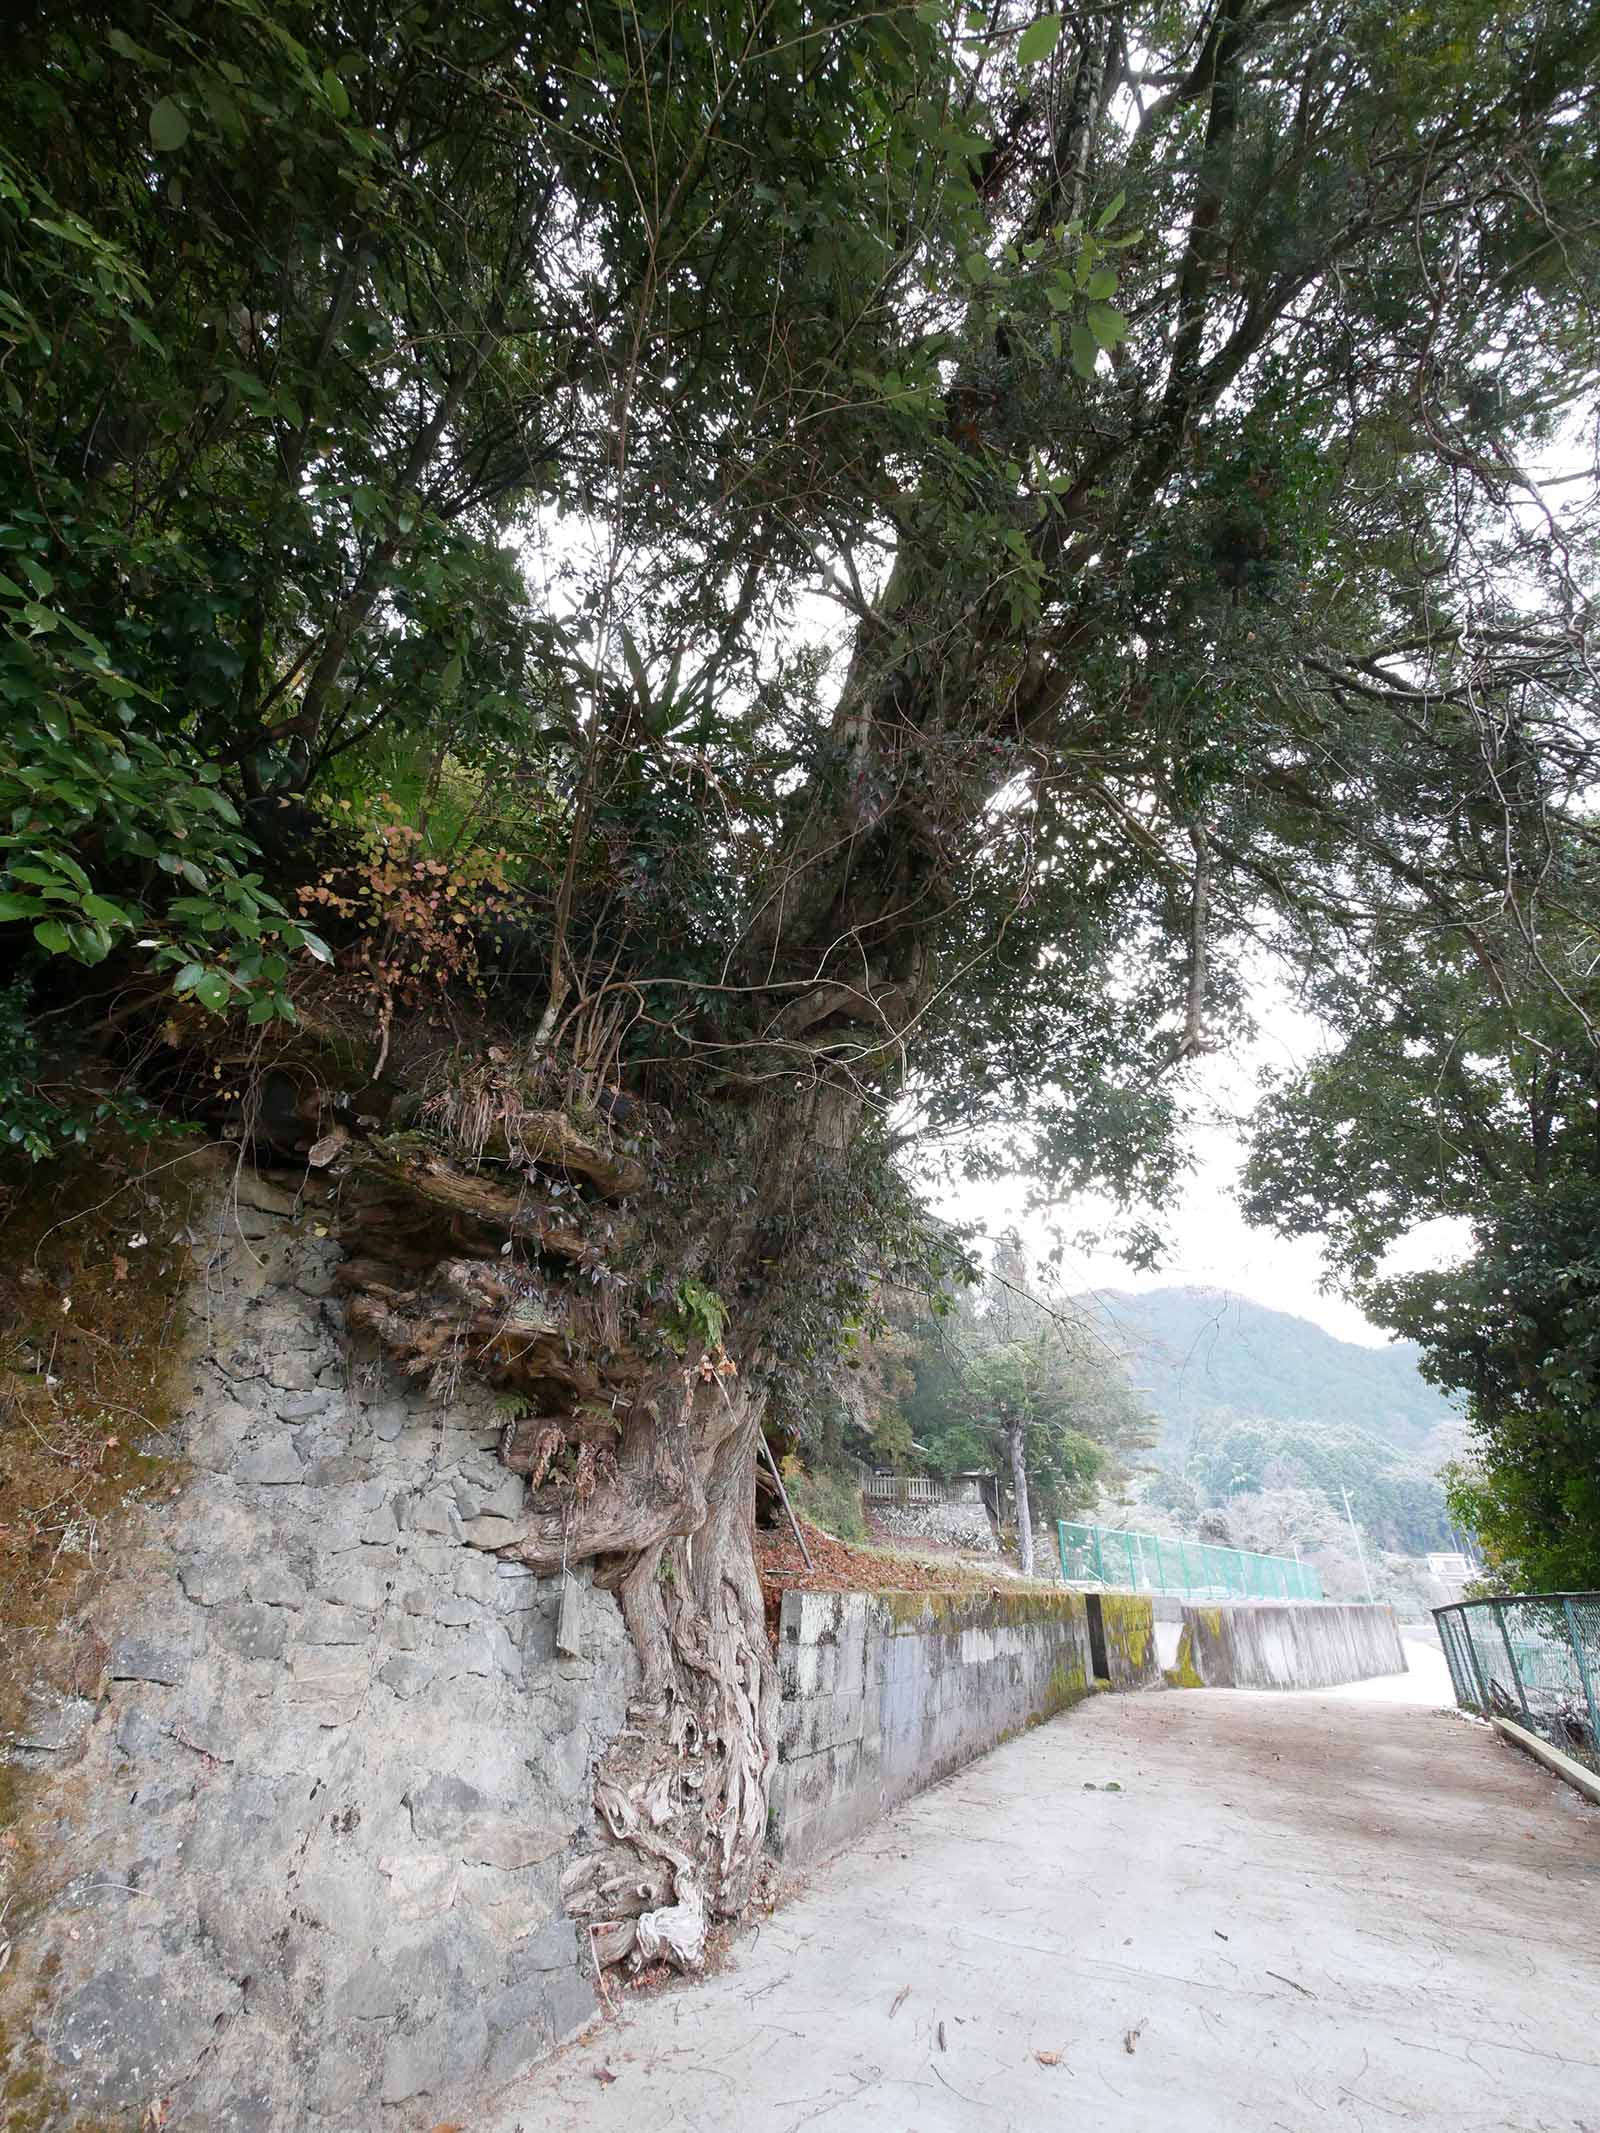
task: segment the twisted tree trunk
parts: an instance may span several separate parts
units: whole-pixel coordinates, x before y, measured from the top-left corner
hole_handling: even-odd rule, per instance
[[[522,1108],[512,1081],[463,1068],[472,1103],[433,1101],[406,1133],[355,1130],[337,1141],[349,1321],[447,1401],[463,1371],[484,1375],[509,1395],[500,1455],[529,1485],[518,1517],[479,1516],[464,1528],[469,1544],[554,1577],[590,1564],[596,1585],[615,1593],[639,1657],[640,1680],[627,1723],[596,1773],[594,1848],[569,1871],[564,1895],[602,1962],[701,1964],[710,1922],[745,1910],[762,1867],[778,1689],[753,1551],[755,1470],[770,1373],[770,1338],[784,1311],[764,1230],[774,1195],[792,1208],[812,1167],[844,1156],[855,1106],[819,1091],[760,1104],[729,1091],[720,1128],[697,1118],[697,1137],[721,1131],[731,1178],[759,1177],[764,1191],[690,1196],[673,1174],[672,1126],[662,1119],[650,1164],[602,1129]],[[319,1156],[337,1139],[323,1130],[329,1099],[305,1125]]]

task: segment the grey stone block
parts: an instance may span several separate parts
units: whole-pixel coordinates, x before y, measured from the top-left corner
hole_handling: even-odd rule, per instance
[[[251,1571],[250,1579],[250,1597],[267,1606],[297,1610],[306,1605],[307,1586],[282,1562],[269,1562]]]
[[[287,1636],[287,1625],[283,1611],[238,1599],[221,1604],[212,1611],[211,1628],[216,1642],[239,1657],[260,1660],[274,1660],[282,1656]]]
[[[481,1479],[457,1478],[454,1484],[455,1499],[463,1520],[472,1520],[481,1516],[515,1519],[523,1509],[526,1495],[526,1483],[521,1475],[502,1470],[497,1475]]]
[[[266,1486],[280,1486],[303,1483],[306,1471],[291,1439],[281,1439],[267,1443],[255,1451],[247,1454],[236,1464],[235,1473],[241,1482]]]
[[[461,1549],[456,1551],[448,1567],[455,1592],[463,1598],[493,1606],[497,1599],[497,1564],[477,1551]]]
[[[490,1515],[484,1515],[462,1523],[459,1536],[471,1546],[487,1550],[493,1550],[510,1544],[517,1536],[517,1522],[513,1519]]]
[[[422,2094],[435,2094],[446,2088],[455,2091],[467,2085],[481,2072],[488,2054],[488,2025],[482,2010],[475,2005],[461,2008],[440,2018],[412,2036],[392,2038],[385,2050],[379,2096],[385,2104],[400,2104]]]
[[[67,1754],[82,1742],[93,1720],[96,1704],[87,1698],[65,1697],[49,1692],[29,1694],[19,1732],[8,1745],[31,1756],[61,1756]]]
[[[241,1729],[241,1714],[239,1706],[222,1701],[204,1702],[192,1696],[174,1716],[168,1729],[174,1739],[187,1749],[209,1756],[218,1763],[230,1763],[235,1760]]]
[[[407,1531],[456,1535],[460,1530],[460,1515],[452,1499],[442,1491],[433,1491],[426,1495],[412,1496],[404,1505],[403,1522]]]
[[[190,1661],[189,1651],[134,1636],[122,1639],[114,1646],[108,1668],[110,1679],[142,1681],[176,1686],[185,1678]]]
[[[363,2124],[377,2076],[361,2051],[362,2038],[352,2037],[318,2056],[313,2053],[307,2071],[307,2094],[311,2107],[339,2127],[339,2133]]]
[[[520,1683],[525,1676],[522,1656],[501,1623],[495,1622],[487,1632],[490,1653],[495,1663],[508,1678]]]
[[[328,1457],[316,1459],[309,1466],[305,1477],[308,1485],[320,1487],[336,1487],[363,1479],[370,1470],[369,1461],[356,1455],[342,1453]]]
[[[113,1738],[119,1753],[131,1760],[139,1760],[157,1753],[167,1744],[167,1737],[153,1715],[140,1704],[130,1703],[118,1719]]]
[[[318,1569],[318,1586],[322,1596],[338,1605],[372,1611],[382,1605],[386,1595],[387,1581],[383,1564],[360,1556],[336,1555],[324,1559]]]
[[[523,1616],[539,1612],[553,1612],[556,1596],[551,1581],[540,1578],[531,1572],[505,1565],[497,1565],[494,1583],[494,1605],[499,1614],[511,1616]]]
[[[289,1669],[296,1682],[309,1692],[332,1697],[357,1696],[364,1689],[368,1671],[365,1659],[352,1656],[345,1647],[304,1646],[292,1650],[289,1656]]]
[[[346,2017],[366,2022],[395,2017],[405,2011],[412,1988],[409,1981],[401,1977],[401,1966],[386,1960],[373,1959],[361,1965],[339,1991],[336,2002],[337,2012]]]
[[[322,1414],[329,1407],[332,1396],[327,1390],[313,1390],[305,1393],[294,1394],[276,1399],[272,1405],[279,1419],[288,1424],[297,1424]]]
[[[470,1783],[451,1773],[436,1772],[406,1794],[404,1803],[410,1812],[413,1835],[420,1841],[455,1846],[489,1805],[484,1794]]]
[[[485,2010],[490,2042],[485,2078],[492,2087],[512,2080],[553,2043],[557,2033],[553,2028],[548,1995],[543,1979],[533,1977],[507,1987],[490,1999]]]
[[[403,1699],[409,1699],[429,1686],[436,1679],[437,1669],[430,1660],[399,1653],[387,1661],[378,1671],[377,1678]]]
[[[368,1545],[392,1545],[398,1537],[398,1523],[392,1503],[385,1502],[370,1513],[360,1529],[359,1538],[362,1543]]]
[[[359,1645],[370,1641],[374,1626],[371,1614],[348,1608],[331,1606],[321,1601],[314,1601],[306,1609],[299,1625],[299,1634],[308,1645]]]
[[[163,1971],[137,1972],[122,1964],[100,1972],[66,1997],[49,2035],[58,2059],[71,2069],[76,2104],[123,2104],[131,2097],[157,2095],[178,2083],[202,2053],[218,2019],[237,2003],[237,1989],[223,1980],[208,1978],[200,1991]]]

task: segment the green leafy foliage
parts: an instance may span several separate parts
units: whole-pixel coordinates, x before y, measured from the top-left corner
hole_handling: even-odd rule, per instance
[[[103,718],[92,718],[60,690],[31,692],[12,670],[0,669],[0,691],[19,715],[0,748],[0,923],[28,925],[38,949],[90,966],[103,962],[116,946],[133,944],[174,973],[173,989],[216,1011],[243,1002],[254,1020],[294,1016],[287,989],[291,957],[303,952],[328,961],[321,938],[294,919],[249,864],[256,855],[214,766],[141,730],[138,709],[127,701],[108,703]],[[115,898],[96,887],[96,881],[118,889]],[[97,864],[92,875],[80,854]]]
[[[1285,1487],[1315,1494],[1330,1513],[1343,1516],[1343,1490],[1347,1487],[1358,1522],[1380,1546],[1413,1556],[1452,1546],[1445,1488],[1437,1464],[1422,1456],[1408,1456],[1373,1432],[1356,1426],[1221,1419],[1198,1431],[1182,1459],[1170,1466],[1168,1486],[1152,1485],[1150,1501],[1199,1507],[1225,1506],[1233,1499]]]
[[[1062,18],[1058,13],[1039,17],[1024,30],[1017,44],[1017,57],[1019,65],[1031,65],[1049,57],[1059,43],[1062,29]]]
[[[680,1352],[692,1343],[706,1349],[719,1349],[728,1326],[729,1315],[727,1306],[719,1295],[704,1283],[691,1277],[678,1282],[675,1294],[676,1307],[674,1335]]]
[[[1049,1518],[1074,1515],[1095,1500],[1101,1485],[1127,1479],[1129,1463],[1154,1440],[1149,1411],[1130,1385],[1124,1360],[1096,1331],[1087,1315],[1062,1295],[1038,1288],[1018,1250],[1002,1243],[991,1272],[938,1297],[938,1311],[906,1300],[868,1347],[865,1409],[874,1434],[873,1453],[878,1463],[941,1476],[982,1469],[1009,1478],[1010,1432],[1020,1426],[1036,1514]]]
[[[68,1082],[44,1068],[30,1015],[31,987],[25,978],[0,987],[0,1133],[5,1153],[19,1153],[36,1162],[88,1146],[110,1135],[131,1143],[147,1143],[173,1130],[152,1107],[131,1094]]]
[[[1247,1180],[1247,1211],[1289,1234],[1324,1227],[1349,1284],[1371,1316],[1420,1344],[1423,1373],[1464,1398],[1470,1429],[1466,1456],[1451,1472],[1450,1514],[1477,1536],[1500,1575],[1529,1589],[1581,1589],[1600,1579],[1600,1267],[1594,1250],[1595,1154],[1592,948],[1597,883],[1585,838],[1550,841],[1549,828],[1510,806],[1483,833],[1501,843],[1488,868],[1533,835],[1567,923],[1531,940],[1514,883],[1494,921],[1421,930],[1392,913],[1361,955],[1321,982],[1322,1004],[1339,1039],[1298,1078],[1274,1089],[1263,1104]],[[1455,1264],[1400,1275],[1384,1266],[1390,1248],[1439,1218],[1454,1218],[1463,1233]]]
[[[1249,964],[1264,942],[1316,973],[1397,911],[1451,947],[1456,1004],[1495,898],[1538,947],[1550,898],[1585,879],[1547,864],[1552,823],[1582,841],[1597,760],[1588,642],[1594,500],[1572,489],[1557,521],[1524,487],[1591,395],[1597,216],[1590,91],[1600,27],[1582,8],[1476,0],[1429,21],[1356,0],[1338,30],[1307,10],[1053,12],[1012,0],[980,24],[950,9],[779,0],[749,19],[642,8],[600,16],[513,0],[395,13],[372,35],[317,0],[235,0],[225,9],[32,10],[0,86],[1,949],[83,1003],[151,965],[202,1006],[280,1019],[314,942],[294,890],[347,887],[352,854],[314,848],[389,792],[416,838],[388,922],[332,905],[348,975],[382,932],[387,1004],[431,1014],[404,990],[418,956],[538,1054],[666,1098],[704,1143],[685,1168],[734,1318],[791,1394],[921,1256],[895,1141],[921,1134],[965,1168],[1031,1172],[1048,1194],[1111,1193],[1136,1253],[1180,1183],[1185,1067],[1243,1023]],[[1385,1117],[1372,1170],[1401,1201],[1482,1212],[1520,1238],[1518,1192],[1424,1135],[1425,1087],[1368,1050],[1301,1111],[1294,1222],[1341,1160],[1318,1111]],[[1531,1014],[1449,1051],[1444,980],[1423,1049],[1443,1091],[1500,1085],[1508,1114],[1591,1041]],[[1370,1275],[1394,1209],[1344,1183],[1351,1278]],[[1519,998],[1578,1000],[1584,925],[1568,916],[1570,969],[1527,973]],[[447,890],[504,851],[504,878],[465,930]],[[1576,1252],[1526,1301],[1550,1353],[1551,1293],[1585,1294]],[[650,1273],[663,1317],[700,1251]],[[732,1105],[772,1108],[772,1131],[723,1124]]]

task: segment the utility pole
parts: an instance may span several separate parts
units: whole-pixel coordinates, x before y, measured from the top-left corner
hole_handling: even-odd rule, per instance
[[[1370,1574],[1359,1528],[1354,1518],[1350,1503],[1348,1487],[1341,1485],[1347,1517],[1355,1543],[1365,1582],[1368,1602],[1373,1604],[1374,1596]]]

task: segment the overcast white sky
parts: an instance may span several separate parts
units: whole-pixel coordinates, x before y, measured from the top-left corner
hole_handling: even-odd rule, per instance
[[[1072,1291],[1144,1289],[1181,1284],[1219,1288],[1312,1320],[1340,1338],[1381,1346],[1389,1337],[1336,1294],[1321,1292],[1326,1268],[1320,1239],[1285,1241],[1245,1225],[1232,1193],[1245,1149],[1232,1119],[1250,1108],[1257,1075],[1265,1065],[1293,1072],[1318,1050],[1318,1025],[1282,994],[1266,989],[1255,1003],[1260,1035],[1246,1053],[1207,1060],[1199,1072],[1200,1112],[1209,1116],[1190,1139],[1196,1162],[1181,1203],[1166,1227],[1172,1249],[1158,1272],[1141,1275],[1112,1254],[1076,1252],[1069,1243],[1061,1268],[1061,1283]],[[1052,1242],[1043,1216],[1024,1216],[1021,1184],[972,1186],[940,1199],[941,1210],[958,1220],[983,1222],[991,1235],[1015,1223],[1029,1248],[1042,1256]],[[1441,1221],[1415,1233],[1388,1263],[1393,1272],[1450,1262],[1465,1242],[1465,1226]],[[1051,1217],[1066,1235],[1103,1225],[1111,1211],[1104,1203],[1087,1202]]]

